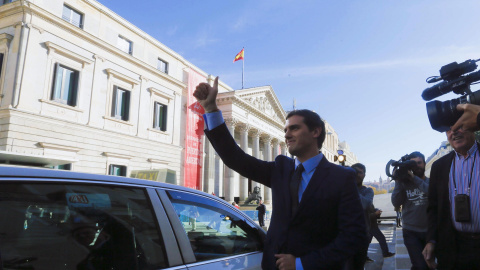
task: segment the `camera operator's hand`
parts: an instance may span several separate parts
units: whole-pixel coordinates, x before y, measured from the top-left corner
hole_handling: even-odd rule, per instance
[[[201,83],[197,86],[195,91],[194,91],[193,95],[204,109],[206,114],[207,113],[217,111],[218,111],[218,108],[216,103],[216,99],[218,92],[218,81],[219,77],[217,76],[215,79],[213,87],[211,86],[207,83]]]
[[[415,176],[412,170],[409,170],[408,173],[408,180],[413,181],[413,180]]]
[[[461,128],[463,130],[475,131],[480,130],[480,128],[477,120],[480,112],[480,107],[479,105],[467,104],[460,104],[456,107],[458,111],[463,111],[463,114],[451,128],[451,130],[455,131]]]

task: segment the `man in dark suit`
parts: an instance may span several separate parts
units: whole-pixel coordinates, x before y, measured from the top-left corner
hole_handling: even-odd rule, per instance
[[[475,141],[475,137],[473,132],[460,129],[455,131],[451,130],[447,131],[447,138],[454,150],[434,163],[431,170],[427,214],[428,212],[428,221],[427,244],[422,252],[430,268],[436,268],[435,257],[438,263],[438,269],[480,269],[480,170],[480,159],[478,145]]]
[[[289,153],[296,156],[295,160],[282,155],[277,156],[273,162],[262,161],[247,154],[240,148],[230,134],[216,105],[216,98],[218,91],[218,76],[213,87],[206,83],[199,84],[193,94],[205,110],[206,129],[205,133],[215,149],[227,166],[249,179],[259,182],[271,188],[273,201],[271,223],[266,237],[262,263],[263,269],[341,269],[345,261],[365,245],[366,239],[364,219],[360,200],[355,183],[355,174],[353,170],[331,164],[319,151],[325,138],[325,124],[317,114],[308,110],[301,110],[290,112],[287,117],[285,127],[285,138]]]
[[[258,207],[256,209],[258,212],[258,218],[259,224],[262,228],[263,227],[265,226],[264,222],[266,211],[266,206],[264,205],[262,200],[260,198]]]

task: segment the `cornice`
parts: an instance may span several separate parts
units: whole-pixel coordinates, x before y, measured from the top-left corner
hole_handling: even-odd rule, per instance
[[[132,85],[132,88],[140,83],[140,81],[132,78],[116,71],[112,69],[109,68],[104,70],[107,72],[108,76],[113,76],[126,82]]]
[[[38,144],[43,148],[48,149],[52,149],[65,151],[74,152],[78,152],[82,149],[80,148],[74,147],[62,145],[50,143],[40,142]]]
[[[134,157],[132,156],[122,154],[107,152],[103,152],[103,155],[107,157],[119,158],[124,159],[131,159]]]
[[[165,160],[154,159],[152,158],[148,158],[147,160],[148,162],[158,164],[169,165],[170,162]]]
[[[48,50],[48,54],[52,54],[50,53],[55,52],[58,54],[64,55],[78,62],[82,63],[82,64],[84,68],[85,64],[89,64],[93,63],[93,60],[89,59],[69,50],[65,48],[61,47],[61,46],[49,41],[48,41],[44,43],[46,46]]]
[[[197,72],[202,73],[206,77],[209,75],[191,63],[176,52],[165,45],[148,34],[125,19],[111,10],[107,7],[94,0],[82,0],[88,4],[92,7],[98,10],[104,15],[108,17],[124,27],[135,33],[149,42],[153,44],[162,50],[168,53],[170,56],[179,61],[187,67],[194,68]]]
[[[171,94],[167,93],[153,87],[150,87],[146,89],[150,92],[151,96],[155,94],[159,96],[161,96],[167,99],[172,100],[176,97],[175,96]]]
[[[272,118],[267,115],[249,103],[245,101],[241,98],[231,95],[233,96],[221,97],[217,98],[217,105],[233,104],[241,108],[242,108],[256,116],[264,121],[269,123],[279,128],[279,129],[283,129],[284,125],[284,123],[279,122]]]
[[[271,86],[260,86],[262,87],[258,87],[252,88],[239,90],[235,92],[236,95],[243,98],[245,97],[254,96],[265,93],[265,94],[269,100],[273,107],[274,105],[275,107],[275,111],[281,113],[281,117],[284,118],[286,117],[286,114],[281,105],[278,99],[274,93],[273,95],[274,91]]]
[[[6,44],[8,46],[11,41],[13,38],[14,37],[10,35],[5,33],[1,33],[3,34],[0,34],[0,45],[2,45]]]
[[[186,84],[160,71],[154,67],[122,51],[116,47],[103,41],[103,40],[87,32],[81,28],[79,28],[32,3],[33,4],[24,7],[34,15],[41,19],[54,25],[80,38],[92,43],[97,46],[120,58],[132,63],[141,69],[145,69],[149,72],[154,74],[158,77],[168,81],[180,87],[186,87]],[[30,27],[42,29],[34,24],[33,24],[29,24]],[[91,52],[89,53],[96,54]]]

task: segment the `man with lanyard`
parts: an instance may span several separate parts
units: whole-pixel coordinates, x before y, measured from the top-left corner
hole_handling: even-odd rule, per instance
[[[450,129],[447,133],[448,140],[454,151],[436,161],[432,167],[428,203],[428,223],[427,244],[422,252],[430,268],[436,268],[435,256],[438,263],[438,269],[480,269],[480,161],[478,147],[473,132],[461,129],[455,130]]]

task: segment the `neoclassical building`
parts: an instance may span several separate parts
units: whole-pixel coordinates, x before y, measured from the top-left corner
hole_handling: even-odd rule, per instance
[[[238,175],[223,164],[204,136],[202,110],[191,94],[199,82],[213,82],[214,77],[194,65],[180,55],[95,0],[0,0],[0,164],[46,167],[84,172],[135,177],[178,184],[218,195],[229,201],[238,200],[243,201],[257,184]],[[272,88],[267,86],[236,90],[220,81],[218,102],[230,131],[242,149],[254,156],[264,160],[273,160],[278,154],[287,154],[283,132],[286,114]],[[331,125],[326,123],[327,136],[322,151],[328,160],[333,161],[338,149],[342,148],[337,134]],[[262,195],[268,204],[271,200],[270,189],[261,186]]]
[[[273,90],[270,86],[265,86],[220,93],[217,98],[217,102],[231,133],[237,141],[242,149],[249,154],[262,160],[271,161],[279,154],[286,154],[286,146],[284,140],[284,127],[286,114],[276,96]],[[264,187],[241,176],[227,167],[222,165],[221,161],[214,151],[210,144],[206,140],[205,173],[205,185],[208,191],[214,192],[228,201],[233,201],[237,196],[239,201],[244,201],[253,187],[257,186],[261,187],[262,194],[266,203],[271,203],[271,192],[269,188]]]

